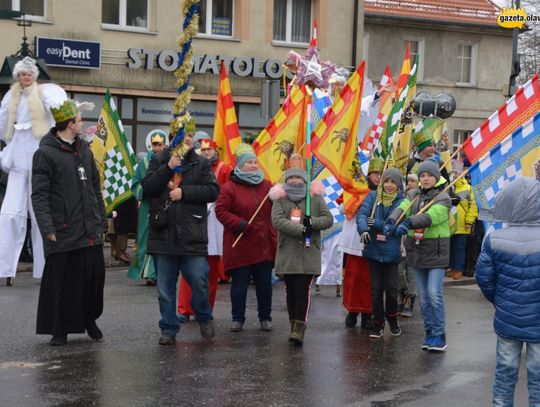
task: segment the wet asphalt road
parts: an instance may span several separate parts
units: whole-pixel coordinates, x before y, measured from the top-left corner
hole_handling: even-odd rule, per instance
[[[259,332],[253,286],[249,290],[247,320],[242,333],[228,333],[230,314],[227,285],[220,285],[214,313],[218,334],[214,341],[204,342],[200,337],[197,323],[191,322],[183,325],[174,348],[157,346],[159,316],[155,287],[147,287],[127,279],[125,269],[108,269],[107,274],[104,315],[97,321],[105,336],[104,341],[97,343],[83,335],[70,335],[66,347],[52,348],[48,345],[49,336],[34,335],[39,283],[28,273],[19,273],[14,287],[5,287],[5,279],[0,282],[0,406],[360,406],[489,406],[495,358],[495,336],[492,329],[492,309],[475,285],[446,285],[448,351],[440,355],[420,350],[423,334],[420,314],[409,320],[401,320],[403,335],[391,338],[387,332],[382,340],[370,339],[364,330],[344,328],[345,312],[332,287],[322,287],[319,293],[313,293],[310,317],[304,347],[294,347],[287,342],[289,327],[283,283],[274,284],[273,316],[275,331]],[[515,406],[527,406],[526,374],[522,368]]]

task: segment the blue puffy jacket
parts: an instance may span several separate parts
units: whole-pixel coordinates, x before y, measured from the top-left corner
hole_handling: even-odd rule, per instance
[[[397,197],[390,207],[385,207],[380,203],[377,207],[374,214],[374,224],[370,229],[367,224],[367,218],[371,216],[372,209],[377,197],[377,191],[372,191],[367,196],[361,206],[357,214],[356,220],[357,224],[357,230],[360,235],[365,231],[369,231],[371,241],[364,246],[362,256],[383,263],[399,263],[401,260],[401,238],[393,235],[386,238],[386,241],[377,240],[377,235],[383,236],[383,229],[385,220],[389,217],[393,210],[397,208],[404,198],[403,193],[399,191]]]
[[[528,342],[540,342],[540,182],[530,178],[518,178],[498,194],[493,209],[493,220],[504,222],[508,224],[507,228],[494,231],[486,236],[477,265],[477,282],[486,298],[495,305],[494,329],[497,335],[509,339]]]

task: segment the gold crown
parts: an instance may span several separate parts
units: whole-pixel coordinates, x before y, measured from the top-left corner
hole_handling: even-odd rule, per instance
[[[61,106],[57,108],[51,107],[50,110],[54,119],[56,123],[60,123],[76,118],[80,113],[80,112],[76,105],[74,101],[70,99],[65,100]]]

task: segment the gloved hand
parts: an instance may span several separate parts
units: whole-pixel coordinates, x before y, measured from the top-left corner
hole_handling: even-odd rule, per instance
[[[455,195],[451,197],[451,202],[453,206],[457,206],[460,203],[461,199],[459,196]]]
[[[412,224],[410,220],[411,219],[406,219],[398,225],[394,232],[394,235],[399,237],[407,234],[410,228],[411,229],[412,228]]]
[[[395,225],[395,220],[391,219],[387,219],[385,223],[383,229],[383,233],[387,236],[389,236],[393,234]]]
[[[371,238],[369,232],[365,231],[360,235],[360,239],[363,244],[366,244],[370,242],[371,240]]]
[[[303,221],[304,230],[303,231],[303,236],[312,236],[312,230],[313,232],[312,225],[312,218],[309,216],[304,216]]]

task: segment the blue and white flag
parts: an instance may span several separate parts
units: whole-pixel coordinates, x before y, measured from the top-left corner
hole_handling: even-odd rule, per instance
[[[471,182],[477,203],[481,213],[493,208],[497,193],[514,179],[525,176],[540,179],[540,113],[538,113],[522,125],[473,165],[470,170]]]

